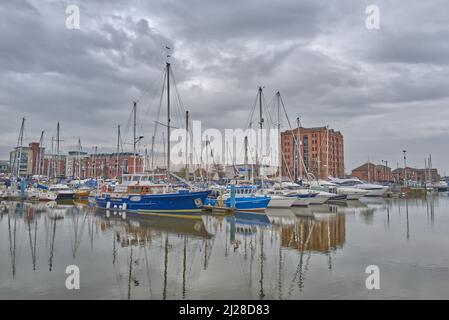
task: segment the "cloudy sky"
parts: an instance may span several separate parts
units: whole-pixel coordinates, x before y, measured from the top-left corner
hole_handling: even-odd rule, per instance
[[[391,1],[250,0],[219,1],[215,0],[115,0],[64,1],[48,0],[16,0],[0,2],[0,159],[7,159],[9,150],[16,145],[22,116],[26,117],[25,142],[38,141],[41,130],[45,130],[45,145],[50,148],[51,136],[55,136],[57,120],[61,122],[61,137],[63,150],[73,149],[80,136],[84,150],[91,151],[95,144],[106,150],[114,148],[117,124],[122,124],[124,136],[130,138],[129,119],[133,100],[139,100],[139,132],[144,135],[147,145],[157,116],[166,54],[165,45],[172,48],[170,59],[183,106],[206,127],[225,128],[245,128],[259,86],[263,86],[267,102],[279,89],[291,119],[300,116],[303,126],[328,125],[344,133],[346,172],[369,159],[375,162],[386,160],[395,168],[398,161],[402,165],[402,149],[408,150],[408,164],[423,168],[425,155],[432,154],[434,166],[449,175],[449,20],[447,16],[449,1]],[[367,30],[365,8],[372,3],[380,8],[380,30]],[[80,30],[66,29],[66,7],[73,4],[80,7]]]

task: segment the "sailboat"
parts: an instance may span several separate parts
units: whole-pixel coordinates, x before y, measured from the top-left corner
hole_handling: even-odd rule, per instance
[[[141,214],[187,214],[201,211],[208,196],[212,190],[193,190],[185,188],[178,188],[167,183],[154,181],[149,175],[141,174],[136,174],[134,169],[134,174],[128,179],[123,179],[122,183],[116,185],[111,191],[104,189],[95,199],[96,204],[99,208],[115,210],[124,210]],[[171,67],[169,62],[166,63],[167,97],[167,155],[166,159],[167,171],[167,180],[171,178],[170,169],[170,82]],[[136,120],[137,104],[135,101],[133,105],[134,121],[134,154],[136,154],[136,144],[142,137],[136,138]]]
[[[274,189],[270,189],[261,191],[265,194],[270,196],[272,201],[268,204],[268,208],[289,208],[293,205],[296,200],[295,198],[286,196],[283,194],[278,192]],[[277,103],[277,115],[278,125],[277,123],[279,135],[278,139],[279,139],[278,143],[279,147],[279,158],[278,177],[280,186],[282,189],[282,165],[283,161],[282,156],[280,136],[281,127],[280,120],[280,93],[278,92],[276,93]],[[261,95],[261,89],[259,93]]]

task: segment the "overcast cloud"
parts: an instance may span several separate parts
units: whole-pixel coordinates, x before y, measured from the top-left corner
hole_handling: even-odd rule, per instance
[[[394,167],[402,162],[402,149],[408,149],[408,164],[423,168],[425,157],[432,152],[434,166],[449,175],[449,124],[449,20],[447,16],[449,1],[392,1],[248,0],[242,1],[96,0],[84,1],[16,0],[0,2],[0,159],[7,159],[9,150],[15,146],[22,116],[26,117],[26,142],[37,141],[42,129],[46,132],[46,148],[50,147],[51,136],[55,136],[56,124],[60,120],[64,151],[74,149],[79,136],[86,151],[91,151],[94,145],[102,146],[102,150],[114,149],[117,124],[121,124],[126,134],[133,99],[139,99],[139,130],[149,145],[158,109],[167,46],[172,47],[171,62],[182,101],[194,119],[203,120],[203,127],[229,128],[246,127],[258,86],[264,86],[265,100],[270,101],[276,91],[280,90],[291,120],[300,115],[303,126],[329,126],[344,133],[346,172],[369,159],[378,163],[385,159]],[[365,7],[375,3],[380,8],[381,30],[365,29]],[[65,27],[66,5],[79,5],[81,17],[81,30],[69,30]]]

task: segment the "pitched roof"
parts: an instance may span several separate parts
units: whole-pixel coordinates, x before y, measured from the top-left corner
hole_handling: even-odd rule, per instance
[[[370,168],[375,168],[376,166],[376,165],[370,162],[368,162],[352,170],[353,171],[368,171],[368,166],[370,166]]]

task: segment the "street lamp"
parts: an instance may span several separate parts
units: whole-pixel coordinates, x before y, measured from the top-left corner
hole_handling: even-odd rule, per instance
[[[408,151],[404,150],[403,149],[404,161],[404,186],[407,186],[407,176],[406,161],[406,152]]]

